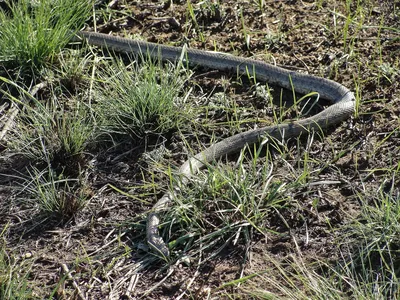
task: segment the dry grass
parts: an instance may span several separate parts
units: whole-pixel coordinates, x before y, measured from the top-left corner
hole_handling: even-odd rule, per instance
[[[3,130],[0,152],[0,299],[101,299],[105,298],[192,299],[214,298],[243,299],[399,299],[400,205],[399,75],[400,7],[394,1],[221,1],[152,2],[122,1],[96,5],[93,15],[80,15],[92,28],[125,36],[140,36],[145,40],[230,53],[262,60],[335,80],[347,86],[356,93],[358,101],[356,115],[337,128],[280,144],[261,144],[211,164],[185,186],[174,172],[187,157],[226,137],[255,127],[301,117],[304,112],[292,93],[230,74],[196,68],[193,74],[179,67],[140,60],[77,45],[64,49],[67,37],[58,34],[48,39],[53,49],[32,47],[39,55],[19,60],[2,51],[0,61],[14,64],[1,68],[0,90],[4,97],[0,105],[0,125]],[[145,240],[145,218],[153,203],[170,187],[180,189],[168,212],[162,216],[161,231],[171,250],[171,261],[163,261],[150,252]],[[11,38],[23,46],[30,36]],[[20,13],[29,14],[34,8],[25,7]],[[38,19],[28,18],[36,27]]]

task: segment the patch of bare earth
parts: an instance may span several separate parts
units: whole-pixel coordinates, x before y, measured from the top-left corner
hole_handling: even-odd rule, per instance
[[[269,221],[269,228],[280,234],[270,234],[253,241],[248,254],[243,245],[231,245],[212,260],[202,262],[200,257],[194,258],[190,264],[177,263],[169,268],[155,258],[138,272],[134,271],[135,263],[146,255],[144,226],[146,213],[164,190],[159,190],[153,198],[144,197],[149,203],[135,201],[109,187],[108,182],[125,192],[142,180],[142,171],[150,173],[141,153],[148,149],[143,145],[126,155],[118,156],[130,150],[131,144],[115,153],[108,151],[96,155],[96,165],[88,173],[92,198],[83,211],[73,218],[66,221],[43,219],[34,208],[19,206],[19,198],[12,193],[12,183],[3,181],[0,191],[0,227],[6,229],[5,241],[8,252],[18,260],[29,260],[34,263],[29,275],[37,298],[47,297],[59,285],[55,298],[79,298],[75,284],[88,299],[133,299],[140,297],[151,299],[188,298],[205,298],[209,293],[220,296],[237,291],[234,285],[217,290],[223,284],[246,275],[269,270],[274,274],[274,264],[271,259],[285,263],[300,255],[305,262],[321,259],[334,262],[340,255],[337,248],[337,231],[359,212],[357,193],[361,191],[377,191],[384,179],[379,171],[396,165],[400,158],[399,118],[400,112],[399,73],[385,72],[384,66],[399,66],[400,44],[391,31],[376,29],[380,26],[400,28],[399,8],[390,1],[375,1],[369,12],[361,12],[352,23],[345,25],[347,15],[356,16],[356,12],[348,12],[341,1],[266,1],[261,11],[254,1],[222,1],[192,1],[196,22],[190,16],[186,1],[124,1],[117,1],[108,12],[97,15],[96,26],[100,32],[136,36],[148,41],[179,46],[186,44],[193,48],[226,52],[245,57],[251,57],[299,71],[329,78],[359,92],[361,97],[358,116],[329,131],[324,137],[315,139],[308,150],[314,162],[310,167],[318,171],[318,182],[338,182],[334,184],[315,184],[296,192],[292,207]],[[265,101],[258,97],[249,83],[240,84],[228,74],[198,69],[193,79],[198,86],[196,92],[200,98],[218,92],[224,92],[241,107],[249,107],[249,114],[258,120],[271,120],[271,108],[264,108]],[[284,161],[276,155],[276,176],[283,178],[288,171],[287,161],[296,168],[307,141],[299,149],[296,143],[290,144],[292,156]],[[174,153],[183,153],[178,135],[173,135],[166,144]],[[201,136],[210,136],[213,132],[221,139],[233,133],[226,129],[210,130]],[[178,167],[185,159],[185,155],[172,155],[171,164]],[[266,282],[258,282],[259,288],[274,291]],[[72,271],[74,279],[66,278],[65,265]],[[239,131],[254,128],[254,124],[245,123]],[[344,152],[339,159],[334,160],[335,153]],[[168,186],[168,178],[160,176],[161,180]],[[223,111],[218,120],[226,118]],[[394,184],[398,186],[400,178],[396,178]],[[357,27],[361,17],[363,26]],[[347,26],[347,37],[342,29]],[[208,146],[209,140],[201,141]],[[322,162],[331,162],[326,167]]]

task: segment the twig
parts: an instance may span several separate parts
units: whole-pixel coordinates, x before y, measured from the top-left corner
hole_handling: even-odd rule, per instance
[[[18,106],[14,103],[12,103],[10,109],[8,113],[9,115],[8,119],[0,133],[0,141],[2,141],[7,133],[10,129],[14,120],[18,114],[19,110]],[[37,84],[30,89],[29,92],[30,93],[33,98],[39,90],[42,89],[48,85],[48,83],[46,82],[42,82],[38,84]]]
[[[122,233],[118,236],[113,239],[109,242],[101,247],[96,249],[96,250],[88,254],[90,256],[92,256],[102,250],[107,247],[111,244],[118,240],[126,234],[125,232],[123,233]]]
[[[66,264],[61,263],[61,266],[64,271],[65,272],[68,279],[71,280],[73,285],[77,292],[80,299],[85,300],[87,299],[72,276]]]
[[[153,291],[164,283],[172,274],[174,272],[174,268],[170,268],[168,273],[163,279],[153,286],[146,291],[142,296],[143,298],[150,294]]]
[[[11,128],[13,122],[19,111],[18,106],[13,103],[12,102],[11,107],[8,113],[9,115],[8,119],[0,133],[0,141],[2,141],[10,128]]]

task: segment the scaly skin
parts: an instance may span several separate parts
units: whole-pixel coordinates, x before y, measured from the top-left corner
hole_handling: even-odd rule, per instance
[[[320,97],[330,101],[332,105],[319,113],[308,118],[288,123],[265,127],[237,134],[212,145],[203,151],[190,158],[180,167],[179,172],[182,176],[184,183],[206,164],[228,154],[236,152],[248,145],[254,144],[266,138],[279,140],[292,138],[308,133],[313,130],[322,130],[335,125],[347,119],[354,113],[355,105],[355,98],[352,92],[341,84],[324,78],[292,71],[259,61],[243,58],[221,53],[179,47],[175,47],[117,37],[99,33],[81,31],[77,34],[86,40],[88,44],[106,48],[114,51],[149,55],[153,58],[157,58],[174,62],[182,58],[191,65],[199,66],[253,76],[259,81],[267,82],[303,94],[307,94],[311,92],[317,92]],[[161,257],[168,259],[170,254],[167,246],[159,234],[158,227],[160,223],[158,213],[166,209],[173,196],[172,192],[167,192],[154,206],[147,219],[147,240],[152,249]]]

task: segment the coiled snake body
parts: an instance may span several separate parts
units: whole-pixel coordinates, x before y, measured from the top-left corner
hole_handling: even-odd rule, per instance
[[[339,123],[348,118],[354,113],[355,105],[355,97],[351,91],[339,83],[320,77],[291,71],[259,61],[225,54],[193,49],[186,49],[141,41],[122,38],[99,33],[81,31],[77,34],[86,40],[89,44],[107,48],[114,51],[149,55],[154,58],[160,58],[164,60],[175,61],[182,57],[192,65],[249,75],[254,77],[259,81],[264,81],[303,94],[307,94],[311,92],[317,92],[320,97],[330,101],[332,105],[319,113],[308,118],[283,124],[256,129],[234,135],[214,144],[186,161],[179,169],[183,182],[187,182],[188,178],[194,174],[207,163],[217,159],[222,156],[238,151],[246,146],[260,141],[264,137],[279,139],[296,137],[313,129],[321,130]],[[173,195],[172,192],[167,192],[154,206],[147,219],[146,235],[148,243],[157,253],[165,258],[169,258],[169,249],[159,234],[158,227],[160,222],[158,212],[165,210]]]

